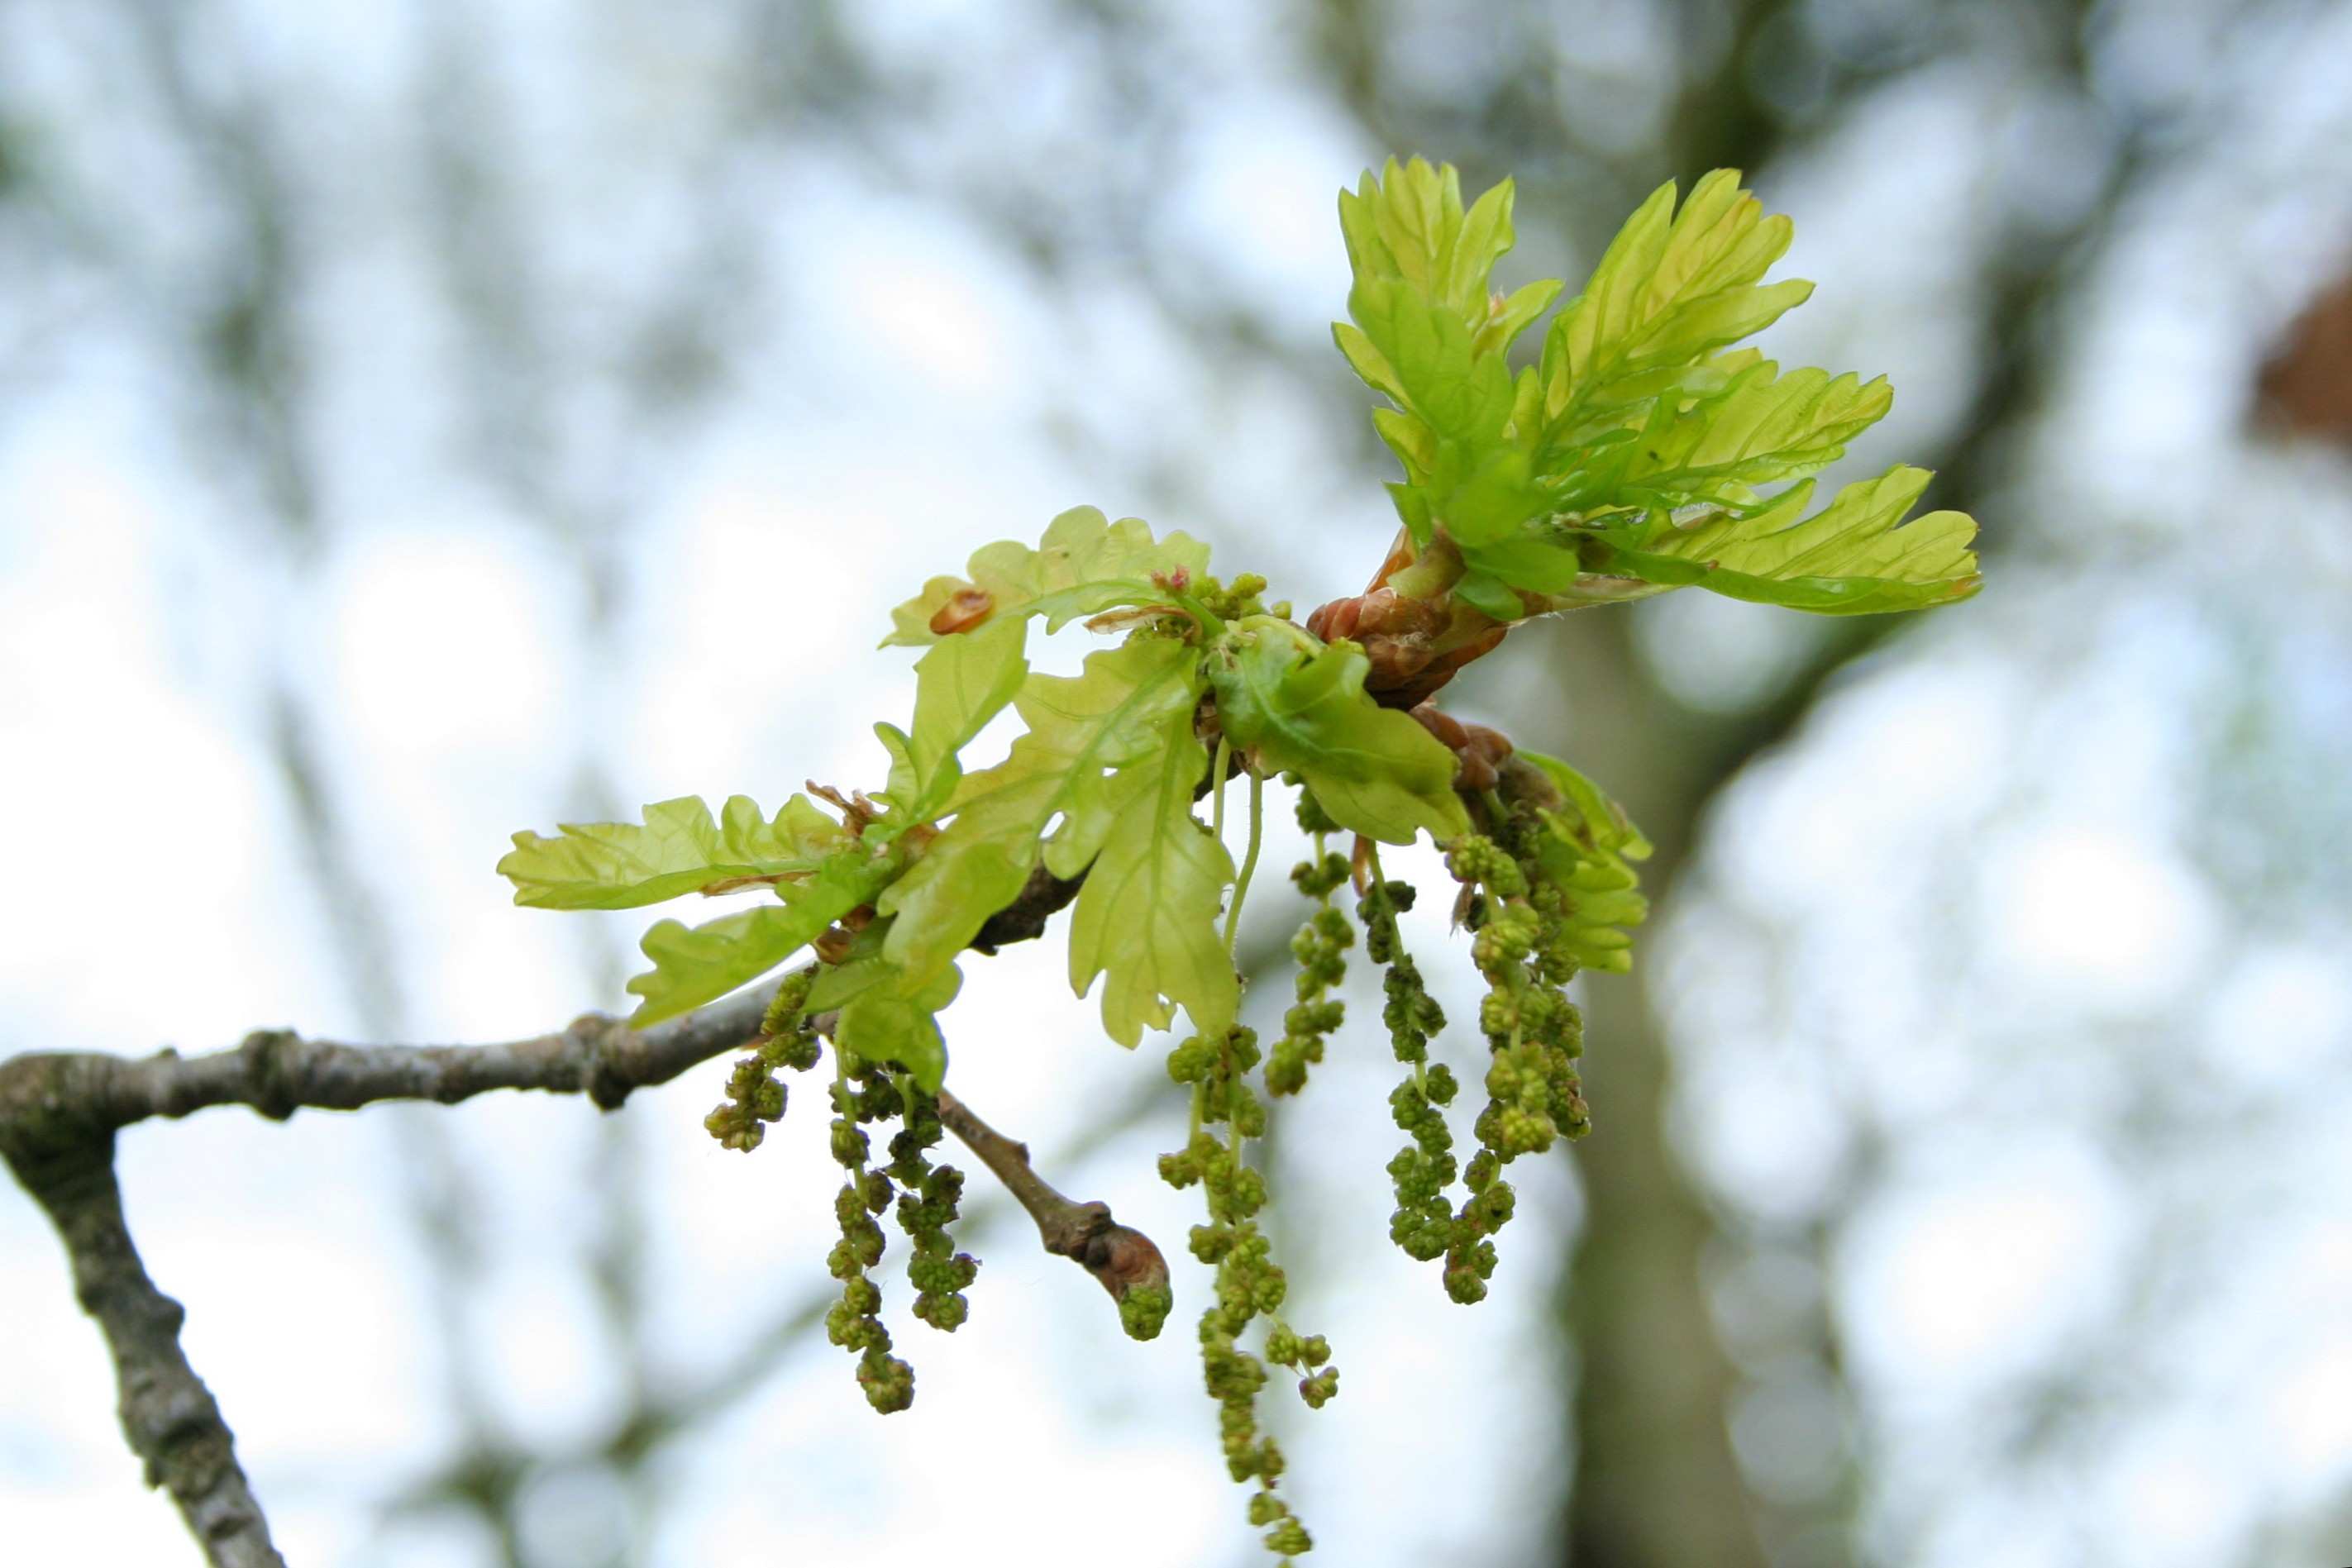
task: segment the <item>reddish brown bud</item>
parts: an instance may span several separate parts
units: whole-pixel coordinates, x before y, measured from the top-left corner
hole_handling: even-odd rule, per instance
[[[1456,779],[1456,788],[1479,793],[1497,787],[1502,764],[1514,754],[1511,742],[1498,732],[1486,727],[1473,725],[1465,727],[1465,745],[1460,748],[1461,767]]]
[[[1449,683],[1460,669],[1499,646],[1509,628],[1498,625],[1464,646],[1427,660],[1385,689],[1375,680],[1367,684],[1383,706],[1411,707],[1420,704]]]
[[[811,945],[819,958],[829,964],[838,964],[846,953],[856,935],[871,924],[876,913],[871,904],[865,904],[850,911],[836,924],[819,936]]]
[[[994,604],[992,594],[976,586],[955,591],[930,619],[928,626],[934,634],[943,636],[964,632],[984,621],[992,611]]]
[[[1425,701],[1410,709],[1411,716],[1434,737],[1457,755],[1457,768],[1454,782],[1456,789],[1475,793],[1497,788],[1504,765],[1515,753],[1511,741],[1496,730],[1480,725],[1464,725]]]
[[[1466,747],[1490,764],[1498,765],[1514,753],[1515,747],[1508,738],[1493,728],[1474,724],[1464,727]]]
[[[1089,1238],[1077,1258],[1116,1300],[1123,1301],[1131,1291],[1139,1288],[1166,1289],[1170,1274],[1163,1256],[1150,1237],[1127,1226],[1113,1224]]]
[[[1469,743],[1468,732],[1464,726],[1429,703],[1423,703],[1410,710],[1410,715],[1436,738],[1456,752],[1461,752]]]
[[[1360,599],[1346,598],[1325,604],[1310,613],[1305,624],[1309,632],[1328,643],[1352,637],[1360,610]]]
[[[1351,640],[1363,647],[1370,667],[1364,688],[1382,706],[1409,711],[1446,684],[1459,669],[1498,646],[1508,629],[1458,601],[1416,598],[1381,586],[1360,595],[1323,604],[1307,618],[1307,630],[1326,641]]]
[[[1445,632],[1449,620],[1448,611],[1429,601],[1404,597],[1384,587],[1361,596],[1357,623],[1359,639],[1381,638],[1409,639],[1426,643]]]
[[[1384,586],[1393,574],[1412,564],[1419,557],[1419,552],[1408,532],[1401,528],[1393,539],[1387,554],[1368,586],[1368,592]]]

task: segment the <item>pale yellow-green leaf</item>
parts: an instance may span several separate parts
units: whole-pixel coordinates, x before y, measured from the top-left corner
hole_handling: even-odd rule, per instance
[[[1087,613],[1120,601],[1117,584],[1149,585],[1155,573],[1166,577],[1181,571],[1196,578],[1207,570],[1208,547],[1178,531],[1156,539],[1146,523],[1131,517],[1111,524],[1096,507],[1077,507],[1055,517],[1036,549],[1008,540],[984,546],[970,558],[967,579],[932,578],[921,594],[893,610],[894,632],[884,643],[923,646],[940,640],[929,622],[955,592],[972,587],[989,593],[992,601],[990,617],[1024,616],[1038,601],[1055,595],[1057,620]],[[1107,585],[1104,595],[1092,602],[1070,595],[1090,585]]]
[[[629,1022],[639,1029],[711,1001],[780,965],[852,909],[870,900],[895,870],[894,859],[874,855],[853,841],[845,843],[807,881],[779,887],[780,905],[760,905],[690,928],[677,921],[658,921],[643,937],[640,947],[656,967],[631,979],[626,988],[643,999]]]
[[[1969,548],[1977,526],[1966,514],[1943,510],[1902,523],[1931,476],[1899,465],[1879,477],[1845,486],[1831,505],[1809,519],[1796,520],[1811,493],[1811,480],[1801,482],[1764,510],[1746,517],[1721,515],[1688,531],[1671,528],[1621,558],[1638,574],[1657,580],[1692,581],[1736,597],[1830,613],[1869,613],[1916,608],[1967,597],[1980,584],[1976,558]]]
[[[1621,810],[1585,776],[1556,758],[1523,750],[1517,755],[1541,768],[1568,799],[1566,810],[1541,812],[1537,859],[1539,871],[1562,894],[1560,915],[1567,924],[1570,948],[1579,966],[1601,972],[1622,973],[1630,969],[1633,938],[1629,930],[1647,918],[1647,901],[1638,893],[1638,875],[1629,862],[1647,858],[1652,849]]]
[[[916,665],[918,689],[911,733],[881,724],[876,730],[894,760],[884,799],[909,821],[928,821],[945,806],[962,775],[957,754],[1016,695],[1029,669],[1024,654],[1026,627],[1024,619],[1015,615],[993,618],[970,631],[940,638]]]
[[[795,794],[769,820],[747,796],[730,797],[716,822],[701,799],[688,796],[645,807],[643,823],[563,824],[552,840],[527,831],[513,834],[514,849],[499,862],[498,871],[516,885],[516,904],[554,909],[615,909],[635,907],[729,883],[805,875],[825,860],[844,836],[840,825],[803,796]]]
[[[1723,346],[1750,335],[1806,298],[1812,286],[1798,280],[1762,286],[1759,280],[1787,248],[1791,226],[1783,216],[1768,216],[1754,198],[1739,189],[1737,171],[1717,170],[1700,180],[1677,214],[1673,183],[1661,186],[1623,225],[1581,293],[1560,310],[1547,337],[1544,362],[1547,417],[1561,429],[1573,431],[1585,416],[1627,397],[1655,391],[1638,386],[1641,376],[1673,375]]]
[[[961,951],[991,914],[1017,896],[1038,861],[1041,837],[1056,813],[1064,819],[1045,848],[1045,862],[1057,875],[1075,875],[1098,852],[1113,816],[1108,775],[1164,747],[1172,716],[1189,724],[1202,688],[1195,649],[1172,640],[1141,639],[1090,654],[1076,679],[1033,675],[1014,701],[1027,729],[1002,765],[965,778],[950,805],[952,819],[877,907],[894,917],[887,946],[891,958],[913,973],[929,973]]]
[[[1091,838],[1091,867],[1073,911],[1069,954],[1072,988],[1083,996],[1098,975],[1105,978],[1101,1007],[1105,1030],[1122,1044],[1134,1046],[1145,1029],[1166,1028],[1181,1005],[1197,1033],[1216,1034],[1232,1023],[1238,1000],[1237,980],[1215,923],[1224,889],[1234,874],[1228,852],[1192,815],[1193,789],[1208,768],[1208,755],[1193,736],[1190,710],[1164,712],[1156,746],[1114,775],[1099,803],[1103,820]]]

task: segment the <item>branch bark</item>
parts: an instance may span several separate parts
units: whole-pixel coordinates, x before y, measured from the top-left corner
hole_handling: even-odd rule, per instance
[[[1097,1279],[1123,1308],[1138,1289],[1166,1290],[1169,1277],[1164,1257],[1147,1235],[1115,1221],[1108,1205],[1098,1201],[1080,1203],[1064,1197],[1034,1172],[1026,1145],[995,1131],[950,1092],[942,1088],[938,1097],[940,1121],[984,1163],[1037,1224],[1045,1251],[1075,1260]]]
[[[233,1433],[178,1343],[184,1310],[148,1277],[129,1231],[112,1160],[120,1129],[155,1117],[176,1119],[210,1106],[241,1104],[279,1121],[301,1108],[349,1111],[386,1100],[455,1103],[488,1091],[515,1089],[584,1094],[604,1110],[618,1108],[635,1090],[668,1082],[694,1065],[756,1041],[775,988],[769,984],[642,1032],[605,1015],[585,1014],[560,1031],[518,1041],[476,1046],[366,1045],[305,1040],[289,1030],[257,1030],[235,1048],[186,1058],[169,1049],[141,1060],[89,1052],[29,1053],[0,1062],[0,1157],[50,1219],[68,1252],[79,1304],[100,1325],[114,1362],[123,1430],[151,1487],[164,1487],[214,1568],[284,1568],[262,1511],[236,1458]],[[1037,1221],[1047,1250],[1079,1260],[1125,1308],[1138,1287],[1167,1285],[1165,1260],[1148,1237],[1113,1221],[1107,1205],[1072,1203],[1034,1175],[1024,1145],[998,1134],[960,1101],[941,1093],[941,1119],[1000,1178]],[[1076,891],[1060,882],[1027,890],[997,940],[1019,940]]]
[[[520,1041],[474,1047],[373,1046],[305,1040],[288,1030],[256,1031],[238,1047],[186,1059],[169,1050],[139,1061],[96,1053],[31,1053],[0,1063],[0,1156],[47,1216],[66,1247],[80,1306],[100,1324],[115,1365],[121,1425],[149,1485],[164,1487],[215,1568],[283,1568],[263,1513],[235,1456],[233,1433],[178,1343],[184,1310],[149,1279],[129,1231],[112,1160],[119,1129],[154,1117],[178,1118],[211,1105],[243,1104],[279,1121],[303,1106],[344,1111],[385,1100],[460,1101],[492,1089],[528,1089],[583,1093],[610,1110],[638,1088],[667,1082],[695,1064],[756,1039],[772,988],[764,988],[644,1032],[591,1013],[562,1031]]]
[[[72,1113],[52,1103],[41,1118],[46,1137],[19,1138],[6,1119],[5,1147],[13,1172],[50,1218],[68,1251],[78,1301],[103,1331],[118,1378],[120,1420],[150,1486],[166,1487],[187,1525],[216,1568],[284,1568],[260,1509],[235,1457],[232,1436],[211,1395],[186,1359],[177,1339],[184,1311],[149,1279],[128,1230],[112,1163],[113,1128],[72,1117],[74,1136],[58,1135]]]

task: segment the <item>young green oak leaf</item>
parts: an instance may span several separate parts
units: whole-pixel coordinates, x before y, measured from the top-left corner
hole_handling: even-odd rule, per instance
[[[1234,875],[1229,852],[1192,814],[1193,791],[1211,762],[1192,727],[1199,687],[1189,686],[1194,702],[1161,710],[1153,748],[1120,768],[1103,790],[1093,820],[1064,828],[1073,844],[1048,850],[1049,869],[1058,851],[1072,860],[1085,854],[1092,864],[1073,912],[1069,942],[1070,984],[1083,997],[1097,976],[1107,976],[1101,1005],[1105,1030],[1122,1045],[1134,1047],[1145,1028],[1167,1028],[1175,1006],[1182,1006],[1195,1035],[1218,1039],[1233,1021],[1238,1004],[1238,978],[1216,925],[1223,893]]]
[[[1172,745],[1171,720],[1184,721],[1183,745],[1202,749],[1188,729],[1202,690],[1197,649],[1167,638],[1139,638],[1088,655],[1078,678],[1033,676],[1022,686],[1014,706],[1028,727],[1002,765],[965,778],[950,805],[953,817],[907,873],[880,898],[877,910],[893,917],[886,950],[909,974],[933,973],[968,945],[990,915],[1017,897],[1040,859],[1040,840],[1057,813],[1064,820],[1043,849],[1045,863],[1056,876],[1076,876],[1097,857],[1119,814],[1116,770],[1148,762]]]
[[[1803,367],[1781,377],[1778,365],[1748,350],[1717,357],[1715,368],[1733,371],[1720,390],[1701,397],[1657,436],[1628,444],[1618,482],[1666,510],[1695,502],[1751,503],[1749,486],[1815,475],[1844,454],[1846,443],[1889,412],[1894,392],[1883,376],[1864,384],[1852,371],[1833,378],[1824,370]]]
[[[925,1091],[936,1094],[942,1085],[947,1059],[945,1046],[935,1015],[952,1002],[961,988],[961,971],[951,963],[919,980],[898,972],[860,992],[842,1007],[835,1038],[837,1046],[851,1056],[867,1061],[895,1064],[908,1071]]]
[[[1510,244],[1508,187],[1497,186],[1465,214],[1451,172],[1391,164],[1382,178],[1340,198],[1356,277],[1353,326],[1336,329],[1340,345],[1365,381],[1399,404],[1374,416],[1407,476],[1391,492],[1416,548],[1429,549],[1442,528],[1463,562],[1442,590],[1501,622],[1517,621],[1549,599],[1555,607],[1636,598],[1684,585],[1826,614],[1911,609],[1968,596],[1979,584],[1967,517],[1944,512],[1898,527],[1926,478],[1905,469],[1846,491],[1817,517],[1798,522],[1811,492],[1803,482],[1769,499],[1756,486],[1808,479],[1892,405],[1887,383],[1803,367],[1785,374],[1751,350],[1729,348],[1807,298],[1810,283],[1761,281],[1790,244],[1790,225],[1739,189],[1736,171],[1706,175],[1677,209],[1674,184],[1662,185],[1621,229],[1585,287],[1550,323],[1539,368],[1507,377],[1498,350],[1486,353],[1466,288]]]
[[[1345,828],[1390,843],[1410,844],[1423,829],[1442,841],[1468,831],[1468,820],[1452,785],[1457,761],[1453,752],[1405,713],[1381,707],[1363,690],[1370,665],[1360,648],[1345,641],[1326,645],[1287,622],[1254,616],[1239,623],[1212,650],[1209,671],[1224,734],[1239,746],[1256,747],[1267,770],[1296,772],[1330,817]]]
[[[894,816],[908,823],[930,821],[947,805],[962,776],[957,753],[1017,694],[1030,668],[1024,655],[1026,624],[1021,616],[990,620],[970,631],[940,638],[917,664],[918,688],[911,732],[881,723],[875,729],[893,758],[888,782],[880,798],[893,808]]]
[[[1433,467],[1448,440],[1485,447],[1500,443],[1513,411],[1513,382],[1508,368],[1500,353],[1477,354],[1471,331],[1454,311],[1420,295],[1409,285],[1394,279],[1360,280],[1349,298],[1355,327],[1335,326],[1338,340],[1365,377],[1397,399],[1425,428],[1426,435],[1405,429],[1411,459]]]
[[[496,868],[515,885],[517,904],[554,909],[623,909],[660,902],[696,891],[724,891],[728,885],[803,876],[818,869],[847,837],[839,824],[803,795],[794,794],[771,820],[763,819],[755,802],[740,794],[728,800],[717,822],[701,799],[691,796],[646,806],[643,823],[561,824],[559,838],[548,839],[528,831],[513,834],[514,848]]]
[[[1880,477],[1845,486],[1830,506],[1811,518],[1797,520],[1811,493],[1812,480],[1801,481],[1768,507],[1749,514],[1722,513],[1686,530],[1669,524],[1644,541],[1643,549],[1616,551],[1610,568],[1667,587],[1693,582],[1730,597],[1826,614],[1860,614],[1921,608],[1969,597],[1981,584],[1976,558],[1969,547],[1977,525],[1968,515],[1948,509],[1902,521],[1931,476],[1924,470],[1897,465]]]
[[[894,631],[883,644],[924,645],[940,640],[931,622],[958,594],[976,591],[987,594],[989,618],[1048,614],[1050,631],[1072,619],[1139,600],[1158,601],[1168,597],[1151,582],[1155,573],[1167,580],[1181,572],[1196,579],[1207,570],[1208,547],[1178,531],[1155,541],[1148,524],[1130,517],[1110,524],[1098,509],[1085,506],[1056,516],[1035,549],[1016,541],[997,541],[977,550],[968,561],[969,579],[934,577],[918,596],[893,609]]]
[[[1620,804],[1606,795],[1590,778],[1560,759],[1521,747],[1515,754],[1540,768],[1567,799],[1570,810],[1563,815],[1573,819],[1573,831],[1580,841],[1595,852],[1640,862],[1651,857],[1654,847],[1630,820]]]
[[[856,1059],[907,1068],[919,1086],[935,1095],[942,1086],[947,1061],[944,1039],[934,1016],[952,1001],[961,986],[961,971],[952,964],[931,977],[913,996],[903,995],[896,987],[877,987],[843,1007],[835,1036],[839,1048]]]
[[[628,1022],[640,1029],[709,1002],[777,967],[849,912],[872,899],[897,872],[897,856],[874,852],[857,840],[845,839],[807,880],[778,886],[782,906],[760,905],[690,928],[672,919],[657,922],[643,936],[640,947],[656,967],[629,980],[627,989],[643,999]]]
[[[1565,811],[1544,811],[1537,859],[1544,873],[1566,896],[1565,918],[1570,952],[1580,967],[1609,973],[1628,972],[1633,938],[1626,928],[1640,925],[1647,917],[1647,901],[1636,890],[1639,877],[1629,862],[1647,859],[1653,849],[1619,807],[1585,776],[1556,758],[1522,749],[1517,755],[1541,768],[1568,800]]]
[[[1531,371],[1514,382],[1504,357],[1512,341],[1549,306],[1562,286],[1557,279],[1534,282],[1507,298],[1488,293],[1493,266],[1513,245],[1511,183],[1501,182],[1464,212],[1456,171],[1414,160],[1402,167],[1392,159],[1377,180],[1368,172],[1358,193],[1340,193],[1340,212],[1356,279],[1349,299],[1352,323],[1334,324],[1335,341],[1362,379],[1399,405],[1375,413],[1375,426],[1406,469],[1407,483],[1392,488],[1408,526],[1425,547],[1438,520],[1461,534],[1475,517],[1496,535],[1550,508],[1528,482],[1532,420],[1517,417],[1520,402],[1532,408],[1538,389]]]
[[[1404,283],[1415,295],[1451,310],[1465,326],[1476,329],[1490,318],[1488,286],[1494,264],[1515,244],[1510,214],[1514,191],[1508,179],[1491,189],[1465,214],[1456,169],[1414,158],[1402,165],[1391,157],[1378,178],[1367,171],[1357,192],[1339,193],[1339,217],[1357,280]]]
[[[1622,226],[1580,294],[1561,308],[1546,335],[1541,368],[1542,413],[1549,440],[1574,444],[1629,420],[1630,405],[1652,400],[1711,352],[1754,334],[1809,297],[1813,285],[1799,279],[1762,285],[1763,273],[1786,252],[1792,230],[1786,216],[1764,214],[1759,202],[1739,188],[1738,171],[1717,170],[1701,178],[1677,213],[1675,183],[1663,183]]]
[[[837,1046],[851,1059],[907,1068],[928,1091],[936,1092],[944,1077],[946,1049],[934,1015],[953,1001],[961,987],[961,972],[950,962],[925,974],[911,974],[885,954],[889,920],[886,917],[872,922],[857,934],[838,962],[821,967],[803,1006],[811,1014],[839,1009],[833,1037]]]

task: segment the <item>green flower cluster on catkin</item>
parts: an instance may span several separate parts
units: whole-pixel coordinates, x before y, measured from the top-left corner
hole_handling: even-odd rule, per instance
[[[1480,1237],[1465,1234],[1447,1194],[1459,1170],[1443,1107],[1451,1103],[1459,1087],[1447,1066],[1427,1064],[1427,1042],[1445,1026],[1444,1011],[1427,991],[1415,962],[1402,948],[1396,915],[1412,907],[1416,891],[1409,883],[1375,880],[1370,883],[1357,908],[1365,926],[1368,956],[1385,966],[1383,1015],[1396,1059],[1413,1070],[1389,1097],[1393,1119],[1414,1141],[1388,1163],[1397,1201],[1389,1227],[1392,1241],[1415,1260],[1429,1261],[1454,1251],[1457,1241],[1473,1248]]]
[[[955,1221],[965,1179],[954,1166],[931,1166],[926,1151],[944,1136],[936,1098],[909,1082],[898,1084],[906,1123],[888,1145],[893,1162],[884,1169],[901,1189],[896,1215],[911,1245],[907,1278],[918,1293],[912,1311],[919,1319],[943,1332],[953,1332],[968,1315],[969,1300],[961,1293],[975,1279],[980,1264],[971,1255],[955,1251],[946,1228]]]
[[[1454,842],[1447,865],[1465,885],[1464,923],[1474,930],[1473,958],[1488,986],[1478,1020],[1492,1051],[1485,1082],[1488,1098],[1473,1128],[1480,1147],[1463,1173],[1470,1196],[1456,1215],[1445,1268],[1446,1287],[1454,1300],[1466,1302],[1483,1299],[1496,1260],[1491,1238],[1512,1216],[1516,1194],[1499,1172],[1519,1155],[1546,1152],[1559,1136],[1576,1137],[1590,1128],[1574,1061],[1581,1051],[1581,1016],[1563,990],[1575,971],[1562,890],[1542,876],[1533,859],[1533,821],[1506,818],[1494,824],[1504,841],[1474,834]]]
[[[1327,995],[1345,977],[1345,951],[1354,944],[1354,931],[1342,911],[1332,904],[1331,894],[1349,876],[1347,861],[1338,853],[1325,852],[1323,832],[1315,833],[1316,857],[1294,866],[1290,878],[1303,894],[1317,899],[1318,905],[1294,937],[1289,948],[1299,967],[1295,979],[1295,1003],[1284,1015],[1285,1034],[1272,1049],[1265,1075],[1268,1092],[1276,1095],[1297,1094],[1306,1084],[1309,1066],[1324,1060],[1326,1038],[1342,1025],[1346,1004]]]
[[[1193,1087],[1196,1127],[1185,1149],[1160,1160],[1161,1176],[1179,1189],[1197,1184],[1204,1188],[1211,1223],[1192,1228],[1189,1241],[1194,1257],[1215,1269],[1215,1299],[1204,1311],[1198,1325],[1206,1388],[1220,1406],[1220,1431],[1229,1472],[1235,1481],[1257,1480],[1248,1514],[1268,1549],[1286,1558],[1309,1551],[1312,1539],[1274,1489],[1286,1465],[1277,1443],[1258,1430],[1256,1396],[1268,1380],[1268,1362],[1302,1373],[1297,1392],[1311,1407],[1319,1407],[1336,1394],[1339,1376],[1323,1337],[1296,1335],[1278,1316],[1288,1285],[1256,1220],[1268,1197],[1265,1177],[1241,1159],[1242,1141],[1265,1132],[1265,1108],[1245,1080],[1261,1057],[1254,1030],[1236,1026],[1213,1038],[1192,1036],[1171,1051],[1168,1066],[1171,1080]],[[1261,1356],[1240,1347],[1239,1338],[1261,1315],[1269,1321]],[[1207,1128],[1224,1124],[1230,1135],[1222,1142]]]
[[[805,1071],[818,1061],[822,1049],[804,1014],[806,999],[816,977],[814,966],[786,975],[766,1011],[759,1045],[736,1063],[727,1087],[728,1100],[705,1118],[704,1126],[723,1147],[749,1153],[763,1141],[767,1125],[782,1121],[787,1103],[786,1086],[774,1075],[782,1066]]]
[[[828,1255],[828,1271],[844,1284],[841,1297],[827,1312],[826,1326],[830,1342],[860,1355],[857,1380],[870,1406],[884,1415],[906,1409],[912,1402],[915,1380],[909,1364],[890,1355],[892,1339],[878,1315],[882,1292],[866,1272],[879,1263],[887,1242],[875,1217],[888,1207],[894,1191],[888,1176],[867,1168],[868,1138],[858,1124],[893,1116],[902,1109],[898,1091],[887,1073],[875,1068],[838,1072],[832,1092],[835,1117],[831,1127],[831,1153],[848,1178],[835,1199],[842,1237]]]

